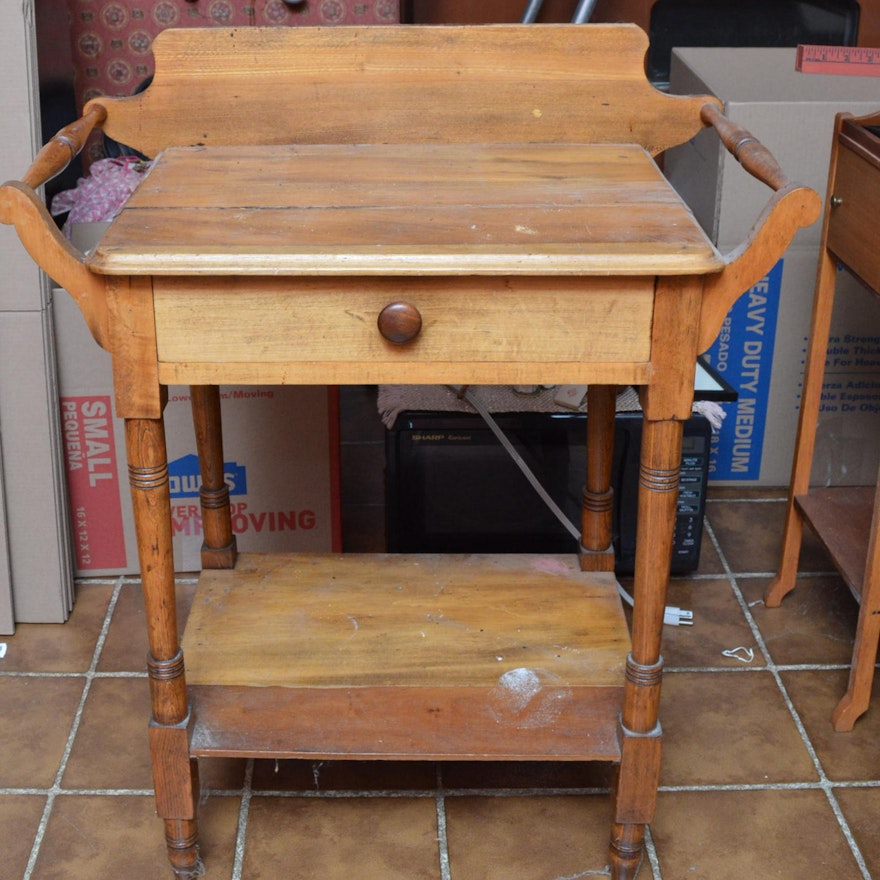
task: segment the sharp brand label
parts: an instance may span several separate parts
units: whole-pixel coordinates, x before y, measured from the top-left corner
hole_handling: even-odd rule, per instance
[[[781,259],[761,281],[740,297],[726,318],[717,340],[707,353],[707,358],[715,370],[738,391],[738,401],[724,405],[726,416],[719,432],[713,435],[710,463],[710,477],[719,480],[754,480],[760,477],[763,441],[765,429],[783,269]]]
[[[197,454],[189,454],[169,463],[170,492],[172,499],[179,498],[198,498],[201,481],[199,462]],[[224,462],[224,478],[229,488],[231,495],[247,495],[247,480],[245,467],[231,462]]]
[[[453,432],[431,433],[413,433],[412,438],[413,442],[464,442],[471,441],[473,436],[471,433],[458,432],[454,431]]]
[[[61,397],[62,434],[71,511],[74,546],[78,570],[95,570],[126,566],[126,554],[110,396]]]

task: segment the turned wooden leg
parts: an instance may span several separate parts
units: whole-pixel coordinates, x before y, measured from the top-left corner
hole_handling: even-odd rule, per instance
[[[624,705],[620,723],[621,758],[614,791],[614,822],[611,845],[612,876],[617,880],[632,880],[641,861],[645,827],[653,818],[660,772],[661,734],[658,717],[662,673],[661,638],[670,566],[680,469],[683,422],[677,421],[649,421],[644,422],[641,459],[634,592],[632,650],[627,662]]]
[[[176,609],[170,509],[170,494],[164,426],[160,419],[126,419],[126,442],[149,644],[148,667],[151,698],[150,744],[157,812],[165,820],[169,859],[178,877],[191,878],[204,873],[198,853],[196,826],[198,783],[196,765],[189,757],[189,717],[183,656],[180,648]]]
[[[198,854],[198,836],[196,822],[188,820],[167,819],[165,823],[165,836],[167,849],[176,880],[192,880],[205,874],[204,869]]]
[[[880,615],[876,610],[872,612],[866,604],[861,605],[847,692],[838,704],[832,714],[832,724],[835,730],[840,732],[851,731],[856,721],[869,708],[880,636]]]
[[[215,386],[191,386],[191,402],[201,475],[200,500],[204,539],[201,554],[202,567],[209,569],[233,568],[236,556],[236,540],[232,531],[229,488],[225,480],[221,413],[219,388]]]
[[[613,880],[633,880],[637,875],[643,857],[645,830],[645,826],[641,824],[635,825],[616,823],[612,827],[611,858],[612,874]]]
[[[777,607],[787,593],[794,589],[803,534],[803,520],[795,501],[797,496],[806,493],[809,489],[820,405],[835,289],[836,262],[823,247],[817,272],[816,293],[814,298],[810,340],[806,360],[800,411],[779,567],[776,575],[766,590],[764,599],[766,607]]]
[[[614,571],[614,557],[612,543],[612,526],[613,504],[612,473],[616,400],[616,386],[590,385],[588,391],[586,478],[582,499],[580,567],[586,571]]]
[[[859,600],[860,604],[853,655],[847,691],[832,714],[832,724],[836,731],[851,731],[857,719],[869,708],[880,637],[880,488],[875,492],[872,522],[864,576]],[[880,487],[880,474],[878,474],[878,487]]]

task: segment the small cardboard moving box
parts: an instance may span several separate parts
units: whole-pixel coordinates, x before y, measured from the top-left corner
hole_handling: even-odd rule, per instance
[[[709,354],[710,364],[740,392],[738,402],[724,405],[727,413],[721,433],[715,439],[710,474],[712,481],[747,482],[754,485],[781,486],[789,483],[821,233],[821,221],[799,232],[779,264],[734,306]],[[811,186],[825,197],[834,115],[841,111],[860,116],[880,110],[880,80],[870,77],[805,74],[795,70],[796,49],[674,49],[669,90],[679,94],[713,94],[725,101],[725,113],[766,145],[792,180]],[[840,271],[813,475],[817,485],[873,483],[876,478],[880,431],[880,312],[871,294],[847,273]],[[745,241],[757,209],[768,197],[767,187],[733,167],[735,161],[712,134],[704,131],[688,143],[665,153],[664,171],[723,254]]]
[[[225,477],[230,489],[233,527],[240,549],[257,552],[290,551],[339,551],[341,544],[338,481],[338,397],[335,389],[324,386],[222,386],[220,399],[223,413]],[[113,394],[110,356],[95,344],[73,300],[63,290],[55,290],[53,306],[56,324],[62,429],[76,575],[80,577],[137,573],[138,563],[126,463],[123,421],[113,416]],[[200,475],[191,416],[189,388],[171,386],[165,416],[172,507],[175,571],[199,571],[202,534],[198,495]]]

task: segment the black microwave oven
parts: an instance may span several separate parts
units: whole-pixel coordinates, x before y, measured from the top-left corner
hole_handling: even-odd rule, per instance
[[[559,522],[479,415],[461,412],[402,411],[386,434],[386,537],[390,552],[548,552],[575,552],[578,542]],[[550,496],[578,528],[580,521],[580,501],[585,472],[586,415],[581,413],[516,413],[495,414],[494,418]],[[672,563],[673,574],[694,571],[699,563],[708,476],[711,428],[707,418],[697,414],[685,423],[680,486]],[[628,412],[616,415],[613,485],[615,495],[613,536],[618,574],[631,574],[634,566],[642,413]]]

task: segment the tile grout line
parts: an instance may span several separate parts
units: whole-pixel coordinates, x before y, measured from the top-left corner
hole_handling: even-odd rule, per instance
[[[436,788],[435,795],[437,819],[437,834],[440,880],[451,880],[451,863],[448,849],[447,820],[445,799],[446,793],[444,787],[442,762],[438,762],[435,769],[436,775]]]
[[[7,678],[24,678],[61,679],[66,678],[79,679],[110,679],[139,678],[144,679],[148,678],[148,674],[144,672],[123,671],[105,672],[58,672],[10,671],[0,671],[0,679]]]
[[[855,839],[833,791],[833,784],[828,778],[801,718],[794,705],[769,651],[749,605],[745,600],[737,581],[737,577],[732,571],[707,516],[704,526],[721,560],[727,579],[760,651],[763,655],[767,670],[771,673],[813,764],[819,779],[818,786],[824,793],[864,880],[872,880],[863,855]]]
[[[675,574],[670,576],[671,583],[677,580],[686,581],[717,580],[726,578],[725,572],[696,572],[684,574]],[[840,577],[840,573],[835,570],[798,572],[795,580],[802,580],[814,578]],[[754,579],[771,578],[775,576],[776,571],[736,571],[735,576],[742,579]]]
[[[329,790],[318,792],[291,790],[252,790],[250,799],[328,800],[371,799],[375,800],[414,799],[437,799],[437,790],[362,790]],[[484,797],[531,798],[592,797],[609,795],[610,789],[542,787],[514,788],[500,786],[491,788],[463,788],[446,790],[443,795],[444,801],[448,799]],[[663,792],[768,791],[824,790],[823,783],[817,782],[768,782],[746,783],[662,784],[658,790]],[[85,789],[64,789],[58,792],[66,797],[154,797],[153,789],[100,788]],[[831,787],[842,789],[880,789],[880,780],[846,780],[830,783]],[[51,788],[0,788],[1,796],[47,796]],[[241,798],[243,789],[206,789],[201,792],[203,803],[206,798]]]
[[[253,782],[254,758],[246,760],[245,775],[240,795],[241,797],[233,867],[231,876],[231,880],[242,880],[250,806],[253,795]]]
[[[437,789],[346,789],[315,791],[305,790],[253,790],[252,798],[325,799],[337,799],[341,800],[362,798],[377,799],[437,799]],[[604,787],[536,787],[518,788],[500,786],[488,788],[456,788],[443,790],[443,798],[494,797],[500,795],[507,797],[560,797],[565,796],[580,797],[602,795],[607,795],[611,789]],[[210,792],[215,795],[238,795],[238,790]],[[437,760],[438,765],[445,762]]]
[[[250,792],[251,799],[267,798],[311,800],[325,799],[329,800],[368,799],[434,799],[438,796],[436,789],[421,790],[381,789],[368,789],[364,790],[352,789],[325,790],[289,789],[284,790],[264,789],[256,789]],[[234,791],[230,792],[214,792],[215,795],[232,794],[236,795],[241,792]]]
[[[751,497],[747,495],[737,497],[712,498],[707,500],[713,504],[748,503],[786,503],[787,499],[787,494],[781,494],[777,497]]]
[[[650,824],[645,827],[644,849],[653,873],[653,880],[663,880],[661,867],[651,831]]]
[[[30,880],[34,869],[53,808],[56,797],[62,792],[61,783],[82,719],[85,704],[106,639],[123,583],[121,576],[115,584],[85,678],[81,695],[74,716],[59,766],[51,787],[46,793],[47,799],[37,830],[22,880]]]
[[[668,673],[705,673],[738,674],[760,673],[770,671],[770,666],[764,665],[753,665],[751,660],[746,664],[735,666],[672,666],[664,669],[664,675]],[[780,672],[805,671],[818,671],[823,672],[849,670],[849,664],[832,664],[790,664],[780,665],[775,668]]]

